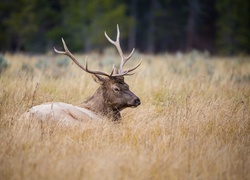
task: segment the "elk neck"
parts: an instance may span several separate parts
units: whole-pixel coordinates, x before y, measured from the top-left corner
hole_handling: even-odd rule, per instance
[[[110,118],[114,121],[120,120],[121,119],[121,115],[119,110],[117,109],[112,109],[112,108],[107,101],[105,97],[105,92],[104,87],[100,86],[93,95],[84,101],[80,106],[80,107],[88,109],[95,113],[105,117]]]

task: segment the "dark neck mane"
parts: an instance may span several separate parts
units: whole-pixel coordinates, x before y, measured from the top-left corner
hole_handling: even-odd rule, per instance
[[[97,114],[104,116],[108,118],[110,118],[114,121],[116,121],[120,119],[121,117],[119,110],[111,108],[108,102],[106,102],[104,94],[104,90],[103,87],[99,87],[93,95],[83,102],[80,106],[80,107],[88,109],[96,113]]]

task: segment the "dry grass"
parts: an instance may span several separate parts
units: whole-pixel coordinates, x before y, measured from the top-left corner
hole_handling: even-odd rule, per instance
[[[250,179],[250,58],[210,58],[194,53],[185,55],[172,56],[167,54],[159,56],[143,56],[144,63],[137,74],[126,79],[131,88],[142,100],[142,105],[136,109],[127,109],[122,112],[123,120],[121,124],[115,124],[108,122],[82,124],[85,129],[73,127],[64,128],[53,124],[44,124],[34,123],[27,127],[17,121],[18,117],[31,106],[50,101],[61,101],[77,105],[94,92],[97,86],[88,74],[81,72],[74,64],[64,68],[59,68],[55,63],[59,57],[50,55],[42,56],[14,55],[6,54],[5,57],[11,64],[10,68],[0,76],[0,179],[144,179]],[[99,57],[104,60],[104,66],[112,68],[109,63],[114,57]],[[36,65],[38,61],[51,62],[47,69]],[[97,67],[97,62],[90,62],[90,67]],[[91,55],[88,60],[96,59],[97,55]],[[136,58],[141,56],[137,53]]]

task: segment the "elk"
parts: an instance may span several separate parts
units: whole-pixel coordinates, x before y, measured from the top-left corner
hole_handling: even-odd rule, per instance
[[[124,70],[124,66],[126,62],[130,59],[134,51],[134,48],[128,56],[124,56],[123,52],[121,48],[119,39],[120,35],[119,27],[117,24],[117,34],[116,41],[113,41],[106,33],[104,33],[108,41],[114,45],[117,49],[121,59],[120,66],[118,69],[114,64],[112,70],[110,74],[100,71],[94,71],[89,69],[87,59],[85,61],[85,66],[81,65],[74,56],[69,50],[63,38],[62,40],[64,51],[60,51],[55,48],[53,49],[56,53],[68,56],[71,60],[85,72],[91,74],[94,81],[100,85],[93,95],[86,100],[78,106],[73,105],[61,102],[53,102],[47,103],[32,107],[25,113],[25,117],[32,117],[36,119],[46,119],[51,118],[58,121],[63,121],[67,123],[74,121],[87,121],[93,119],[100,119],[107,118],[116,121],[121,119],[120,111],[128,107],[138,107],[141,103],[140,99],[132,92],[130,90],[128,84],[126,84],[124,80],[124,76],[133,75],[133,71],[138,68],[141,64],[142,60],[134,67],[128,70]]]

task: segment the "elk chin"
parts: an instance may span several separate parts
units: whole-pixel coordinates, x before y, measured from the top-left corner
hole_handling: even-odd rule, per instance
[[[121,111],[127,108],[135,108],[139,105],[135,104],[125,104],[127,105],[118,106],[114,106],[114,108],[112,109],[116,110]]]
[[[140,104],[139,105],[135,105],[129,106],[131,108],[135,108],[139,106]]]

